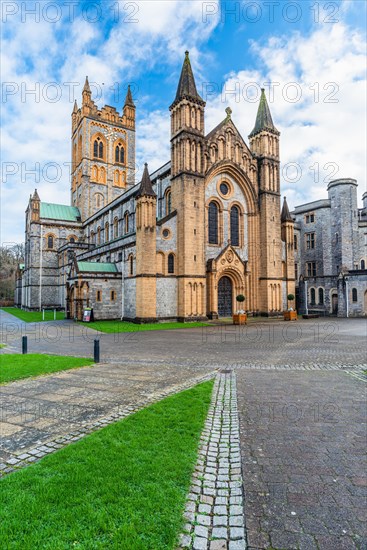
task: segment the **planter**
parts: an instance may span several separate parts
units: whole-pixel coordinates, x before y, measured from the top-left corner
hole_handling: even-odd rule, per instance
[[[233,324],[236,325],[243,325],[247,324],[247,314],[233,314]]]
[[[297,321],[297,312],[295,311],[285,311],[283,312],[284,320],[287,321]]]

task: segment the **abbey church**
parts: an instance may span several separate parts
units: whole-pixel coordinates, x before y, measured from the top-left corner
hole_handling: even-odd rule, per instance
[[[287,308],[287,293],[295,294],[294,222],[285,199],[281,206],[280,183],[279,132],[274,125],[263,89],[247,144],[237,129],[230,108],[225,109],[225,118],[207,134],[205,130],[205,103],[198,93],[189,58],[186,52],[175,98],[170,106],[171,128],[171,160],[151,174],[146,164],[140,183],[135,184],[135,120],[136,110],[130,88],[127,93],[122,115],[113,107],[107,105],[100,109],[95,105],[87,78],[83,91],[81,108],[75,103],[72,115],[72,165],[70,206],[43,202],[36,190],[30,198],[26,214],[26,259],[18,281],[16,303],[27,310],[47,308],[65,309],[68,317],[81,319],[85,308],[93,307],[95,319],[121,319],[143,322],[165,320],[194,320],[229,316],[240,308],[256,314],[273,315]],[[244,306],[236,303],[238,293],[246,297]]]

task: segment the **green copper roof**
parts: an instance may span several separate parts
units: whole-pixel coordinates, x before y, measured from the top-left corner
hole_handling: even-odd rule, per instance
[[[273,123],[269,107],[266,98],[264,88],[261,91],[261,96],[259,105],[256,119],[255,126],[249,136],[250,137],[264,130],[269,130],[273,132],[279,133],[275,127]]]
[[[113,273],[117,273],[118,271],[115,264],[113,263],[92,262],[82,261],[77,262],[79,272],[90,272]]]
[[[40,207],[40,217],[50,219],[68,221],[80,221],[80,213],[78,208],[71,206],[62,205],[49,203],[41,202]]]

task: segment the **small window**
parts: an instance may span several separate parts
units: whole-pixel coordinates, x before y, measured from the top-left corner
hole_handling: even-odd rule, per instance
[[[124,230],[125,234],[129,233],[129,214],[127,211],[124,216]]]
[[[365,260],[361,260],[361,270],[365,270]]]
[[[115,162],[118,163],[124,164],[125,160],[125,151],[123,146],[120,142],[115,148]]]
[[[310,250],[315,248],[315,233],[306,233],[306,249]]]
[[[70,237],[69,242],[70,243],[75,243],[75,238],[74,237]]]
[[[109,240],[109,222],[106,222],[105,225],[105,242],[108,242]]]
[[[102,291],[100,290],[99,289],[96,293],[96,300],[97,302],[101,302],[102,300]]]
[[[111,301],[115,301],[116,297],[116,294],[114,290],[113,289],[110,293],[110,299]]]
[[[228,195],[229,191],[229,187],[228,184],[224,183],[221,183],[220,186],[220,191],[224,196]]]
[[[310,277],[315,277],[316,275],[316,262],[309,262],[306,264],[307,270],[307,276]]]
[[[50,234],[47,238],[47,248],[49,249],[53,249],[54,247],[54,237],[51,235]]]
[[[298,250],[298,240],[297,235],[294,235],[294,250]]]
[[[118,238],[118,219],[116,216],[114,219],[114,225],[113,223],[114,231],[114,237],[115,239]]]
[[[323,288],[319,288],[318,292],[319,304],[322,305],[324,304],[324,292]]]
[[[129,264],[130,266],[130,275],[133,275],[134,271],[134,263],[133,256],[130,256]]]
[[[310,290],[310,303],[311,305],[315,305],[315,297],[316,295],[315,290],[316,289],[312,288]]]
[[[353,302],[357,302],[358,300],[358,295],[357,290],[358,289],[354,288],[352,290],[352,300]]]
[[[173,274],[174,272],[174,256],[172,253],[168,255],[168,272],[169,274]]]
[[[306,224],[313,223],[314,223],[315,219],[315,215],[313,214],[309,214],[308,216],[307,214],[305,218]]]
[[[102,141],[100,137],[99,137],[94,141],[93,148],[93,155],[96,159],[97,158],[103,159],[104,153],[104,146]]]

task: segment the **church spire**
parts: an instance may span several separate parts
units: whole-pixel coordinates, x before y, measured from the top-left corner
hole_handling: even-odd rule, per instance
[[[261,88],[261,94],[260,101],[257,114],[255,125],[252,131],[249,135],[250,138],[264,130],[269,131],[273,133],[279,134],[278,130],[274,126],[270,111],[265,94],[264,88]]]
[[[151,181],[148,170],[148,165],[146,162],[144,166],[144,170],[143,174],[138,193],[137,192],[136,198],[139,198],[144,196],[148,196],[155,197],[156,195],[153,189]]]
[[[76,114],[78,110],[78,107],[76,99],[75,98],[73,110],[73,114]]]
[[[193,102],[198,103],[205,106],[205,103],[198,93],[196,87],[195,81],[189,57],[189,52],[185,51],[185,56],[177,89],[176,96],[171,108],[178,103],[183,99],[188,99]]]
[[[87,75],[86,78],[85,83],[83,88],[83,92],[91,93],[88,77]]]
[[[286,197],[284,197],[283,205],[281,215],[281,222],[293,221],[293,219],[290,214],[289,208],[287,202]]]
[[[131,92],[130,84],[129,86],[128,84],[128,88],[125,100],[124,107],[127,106],[136,108],[135,107],[135,106]]]

